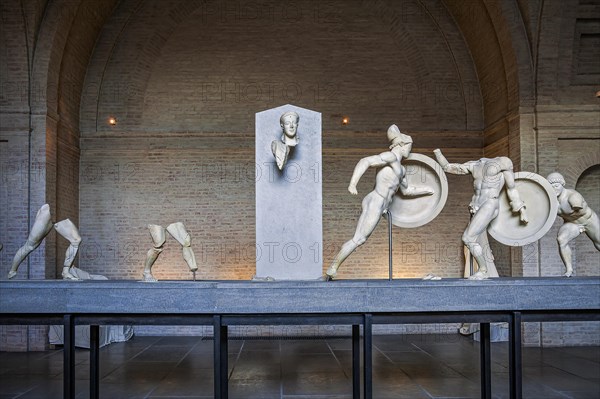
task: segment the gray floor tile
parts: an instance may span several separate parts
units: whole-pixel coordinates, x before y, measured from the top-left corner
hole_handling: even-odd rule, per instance
[[[348,378],[340,371],[338,372],[323,371],[321,372],[301,373],[289,374],[283,379],[283,395],[351,395],[352,391],[352,380]]]
[[[251,379],[240,379],[230,380],[229,385],[229,398],[250,399],[256,398],[257,399],[281,398],[281,382],[279,378],[275,379],[249,378]]]
[[[330,353],[331,351],[325,340],[281,340],[281,349],[282,353],[289,354],[297,354]]]
[[[155,389],[151,392],[151,396],[155,397],[162,396],[212,396],[214,391],[213,376],[212,370],[204,370],[201,372],[195,371],[196,372],[182,373],[173,371],[159,382]]]
[[[323,372],[340,371],[342,370],[341,366],[336,359],[331,353],[325,354],[315,353],[317,354],[291,354],[283,357],[282,362],[283,375],[291,374],[313,372]]]
[[[445,377],[437,376],[433,378],[427,377],[428,378],[418,377],[414,378],[415,382],[421,386],[428,394],[434,398],[480,398],[480,386],[477,384],[465,378]]]

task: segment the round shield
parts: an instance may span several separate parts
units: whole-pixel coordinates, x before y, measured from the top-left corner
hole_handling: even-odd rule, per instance
[[[406,228],[412,228],[419,227],[426,224],[435,218],[442,210],[446,202],[448,195],[448,185],[446,176],[442,168],[436,161],[429,157],[421,154],[412,154],[407,158],[401,161],[406,170],[406,178],[409,186],[414,186],[420,188],[429,187],[434,191],[434,195],[424,195],[413,197],[404,195],[399,191],[395,194],[389,207],[392,217],[392,223],[396,226]]]
[[[557,216],[558,203],[554,189],[544,177],[531,172],[516,172],[515,177],[515,185],[521,200],[525,202],[528,224],[522,223],[518,213],[512,212],[506,190],[502,190],[499,200],[499,214],[490,224],[488,228],[489,234],[500,243],[511,246],[523,246],[538,240],[550,230]]]

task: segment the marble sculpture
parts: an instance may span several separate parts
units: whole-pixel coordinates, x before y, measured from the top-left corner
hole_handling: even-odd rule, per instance
[[[150,282],[154,282],[158,281],[153,275],[151,270],[153,265],[163,250],[163,247],[166,240],[165,228],[159,225],[149,224],[148,227],[153,243],[153,247],[147,253],[143,275],[143,281]],[[198,269],[195,258],[195,255],[191,247],[191,236],[186,230],[184,224],[180,222],[175,222],[166,227],[166,231],[182,245],[182,255],[189,267],[190,271],[194,272]]]
[[[589,207],[581,194],[575,190],[565,188],[566,182],[564,178],[560,173],[555,172],[548,175],[547,179],[554,189],[558,200],[558,215],[564,220],[564,224],[560,227],[557,238],[561,258],[565,266],[565,271],[564,276],[571,277],[573,273],[572,256],[572,250],[568,244],[582,233],[586,233],[593,243],[596,249],[600,251],[600,223],[598,215]]]
[[[411,137],[402,133],[396,125],[391,125],[387,132],[387,138],[391,143],[390,150],[377,155],[366,157],[360,160],[355,167],[348,189],[351,194],[357,195],[357,184],[364,173],[371,167],[381,168],[377,172],[374,190],[365,196],[362,202],[362,209],[353,238],[346,242],[334,259],[326,273],[326,279],[332,279],[336,276],[339,266],[353,251],[365,242],[374,230],[383,214],[388,208],[397,190],[399,190],[406,196],[433,195],[434,191],[428,187],[409,186],[406,177],[406,171],[401,162],[403,158],[407,158],[410,154],[413,141]]]
[[[272,152],[279,170],[283,170],[286,164],[291,151],[299,142],[299,139],[297,135],[297,130],[299,122],[299,114],[293,111],[289,111],[281,115],[280,120],[280,125],[283,131],[281,139],[272,141],[271,146]]]
[[[35,218],[34,223],[26,242],[17,252],[14,257],[11,268],[8,274],[8,278],[10,279],[16,276],[19,265],[24,261],[29,254],[39,247],[43,240],[50,232],[53,228],[62,236],[68,240],[70,244],[66,252],[62,273],[62,278],[66,280],[80,280],[76,275],[71,273],[70,271],[76,257],[81,240],[77,227],[68,219],[55,223],[52,222],[49,204],[44,204],[38,211]]]
[[[473,178],[474,195],[469,205],[471,219],[462,237],[463,242],[475,259],[479,267],[478,271],[469,277],[469,279],[483,279],[498,276],[492,257],[486,256],[486,250],[489,246],[487,234],[487,229],[490,224],[498,215],[500,207],[499,197],[502,189],[506,186],[506,192],[510,201],[510,207],[514,213],[519,213],[520,223],[525,224],[529,223],[526,211],[526,203],[522,201],[516,188],[512,162],[508,157],[485,158],[460,164],[456,163],[449,163],[439,148],[433,152],[438,162],[446,173],[461,175],[471,174]]]

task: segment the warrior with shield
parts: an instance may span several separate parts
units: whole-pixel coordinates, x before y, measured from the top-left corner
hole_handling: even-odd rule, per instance
[[[359,218],[355,233],[352,239],[344,243],[340,251],[335,257],[326,273],[327,280],[334,278],[340,265],[356,248],[365,243],[376,227],[382,215],[386,212],[398,190],[405,196],[418,196],[435,194],[431,188],[410,186],[407,181],[405,168],[401,163],[401,159],[409,157],[413,141],[411,137],[402,133],[396,125],[391,125],[387,132],[388,139],[391,143],[390,150],[377,155],[366,157],[360,160],[355,167],[348,189],[351,194],[357,195],[357,184],[364,173],[371,167],[380,168],[376,175],[375,189],[365,196],[362,202],[362,212]]]

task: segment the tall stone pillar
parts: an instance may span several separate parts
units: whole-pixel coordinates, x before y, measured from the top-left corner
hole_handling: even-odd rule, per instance
[[[276,280],[313,280],[322,277],[322,178],[321,113],[291,105],[286,105],[256,113],[256,255],[256,279],[272,278]],[[294,112],[298,115],[295,137],[286,136],[281,122],[282,115],[288,123],[296,119]]]

